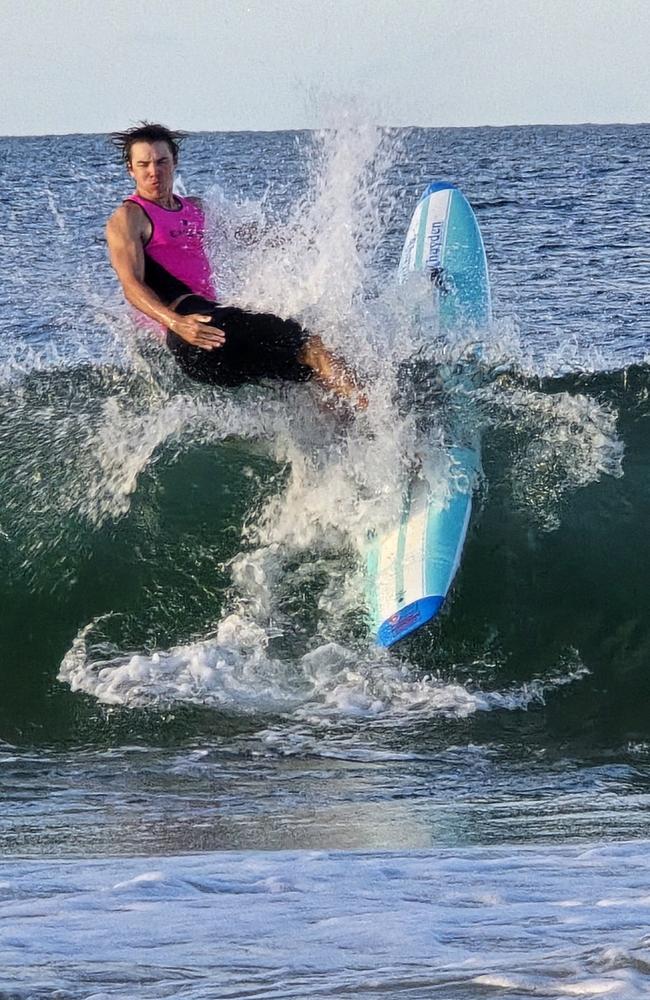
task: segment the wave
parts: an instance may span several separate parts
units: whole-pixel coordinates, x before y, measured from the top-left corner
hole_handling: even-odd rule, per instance
[[[645,439],[650,369],[642,365],[613,370],[564,356],[526,359],[513,324],[501,320],[477,343],[473,330],[442,341],[429,334],[435,321],[427,282],[399,287],[386,278],[384,233],[397,240],[400,191],[382,201],[399,149],[377,130],[353,130],[314,142],[306,192],[246,257],[226,254],[234,264],[220,282],[233,301],[296,316],[357,365],[369,385],[368,413],[347,421],[313,387],[249,386],[233,392],[188,385],[164,350],[134,342],[109,361],[58,357],[40,368],[16,369],[0,385],[0,549],[2,564],[1,670],[6,696],[0,719],[10,738],[104,724],[97,704],[155,710],[183,705],[249,717],[251,713],[334,719],[432,719],[520,713],[551,698],[562,726],[615,717],[624,730],[647,732],[639,695],[646,690],[648,634],[645,592],[648,446]],[[481,440],[483,470],[470,533],[451,599],[439,619],[383,660],[369,641],[363,601],[361,551],[368,528],[397,515],[403,487],[423,442],[438,451],[459,434]],[[212,192],[226,242],[240,220],[226,212],[222,195]],[[104,308],[97,322],[119,341],[125,318],[113,319]],[[266,222],[262,203],[246,207]]]
[[[389,400],[398,429],[384,441],[379,429],[388,405],[380,385],[374,417],[345,424],[321,407],[314,389],[247,388],[237,393],[188,389],[157,353],[138,369],[88,368],[30,375],[1,397],[0,460],[4,506],[0,522],[3,563],[3,658],[9,708],[40,687],[42,699],[51,698],[53,677],[109,705],[162,707],[182,703],[238,714],[394,719],[455,716],[540,704],[568,678],[583,720],[614,715],[633,731],[647,732],[638,694],[646,690],[648,634],[645,595],[648,444],[645,436],[650,368],[544,377],[448,353],[433,366],[421,355],[401,380],[422,393],[419,417],[410,397]],[[430,413],[433,399],[446,416],[470,418],[481,426],[484,472],[462,566],[444,615],[383,660],[368,642],[361,591],[359,546],[367,520],[392,503],[404,465],[385,475],[386,463],[423,429],[443,432]]]

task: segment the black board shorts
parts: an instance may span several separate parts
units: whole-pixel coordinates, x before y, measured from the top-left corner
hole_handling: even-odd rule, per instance
[[[177,363],[191,379],[231,387],[264,379],[278,379],[299,382],[308,381],[313,375],[312,369],[298,360],[309,335],[295,320],[286,320],[272,314],[251,312],[232,306],[220,306],[201,296],[192,295],[183,299],[174,310],[180,315],[199,314],[211,316],[211,324],[224,331],[226,339],[222,346],[207,350],[189,344],[168,329],[166,342]]]

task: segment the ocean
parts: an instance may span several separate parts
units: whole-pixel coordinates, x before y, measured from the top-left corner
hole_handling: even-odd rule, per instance
[[[650,125],[381,130],[343,116],[342,127],[321,132],[205,133],[186,138],[177,190],[203,196],[209,213],[209,249],[223,300],[298,318],[356,366],[368,387],[369,411],[348,420],[312,385],[260,385],[225,391],[188,382],[153,335],[133,322],[107,261],[103,223],[132,185],[105,135],[0,138],[2,225],[0,260],[5,292],[0,303],[0,846],[0,999],[5,1000],[131,1000],[143,998],[414,998],[647,997],[650,993],[650,623],[648,591],[650,488],[650,221],[646,172]],[[439,619],[387,653],[368,636],[361,553],[366,531],[395,510],[425,426],[434,443],[461,419],[481,440],[482,469],[462,565]],[[396,268],[412,207],[430,180],[454,181],[473,204],[483,232],[492,284],[494,320],[488,331],[458,330],[451,341],[431,334],[435,316],[396,284]]]

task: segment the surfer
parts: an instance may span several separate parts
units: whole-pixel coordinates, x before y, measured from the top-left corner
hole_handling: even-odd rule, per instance
[[[166,329],[166,343],[180,367],[194,380],[227,386],[234,386],[264,378],[305,381],[315,376],[326,389],[364,409],[368,403],[353,372],[325,347],[320,337],[303,329],[298,322],[267,313],[257,313],[219,303],[204,245],[205,215],[199,198],[177,196],[172,190],[182,134],[158,124],[145,123],[112,136],[136,188],[109,218],[106,231],[110,259],[129,304]]]

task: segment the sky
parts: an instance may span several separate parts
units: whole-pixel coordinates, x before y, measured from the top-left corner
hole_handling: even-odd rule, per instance
[[[380,125],[451,126],[594,122],[650,122],[650,0],[143,0],[0,0],[0,72],[1,76],[0,135],[107,132],[147,119],[192,131],[267,130],[333,126],[342,108],[354,106],[356,113]]]

